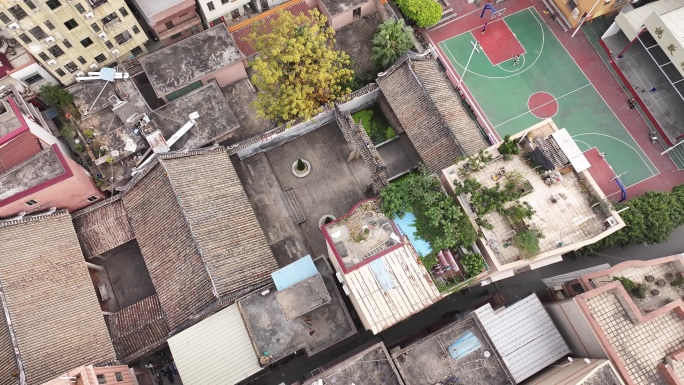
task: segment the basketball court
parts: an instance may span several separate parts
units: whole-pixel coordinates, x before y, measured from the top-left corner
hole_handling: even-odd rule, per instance
[[[484,125],[491,137],[499,137],[520,132],[546,118],[552,118],[559,128],[566,128],[583,151],[601,154],[612,168],[608,170],[615,176],[619,175],[624,184],[628,187],[658,174],[658,170],[644,153],[601,96],[543,20],[535,8],[530,7],[507,15],[505,9],[485,10],[479,26],[471,30],[435,43],[452,79],[456,85],[467,90],[474,100],[471,104],[478,114],[484,117]],[[606,167],[606,162],[598,162],[603,164],[592,164],[597,168]],[[481,33],[486,21],[486,30]]]

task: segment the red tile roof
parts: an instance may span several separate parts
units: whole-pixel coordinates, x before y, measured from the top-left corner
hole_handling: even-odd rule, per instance
[[[298,15],[310,9],[304,0],[293,0],[264,12],[252,18],[248,19],[229,28],[228,29],[241,52],[246,56],[249,57],[257,53],[253,46],[246,40],[253,30],[255,23],[262,20],[268,20],[268,22],[256,24],[259,28],[259,34],[266,34],[271,32],[271,28],[270,21],[274,19],[281,11],[288,11],[294,15]]]

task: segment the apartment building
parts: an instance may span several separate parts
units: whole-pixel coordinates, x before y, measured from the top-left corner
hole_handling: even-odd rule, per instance
[[[201,19],[196,10],[196,4],[194,0],[168,0],[164,1],[156,0],[133,0],[133,4],[158,39],[166,46],[193,35],[204,30]]]
[[[74,84],[76,76],[143,53],[147,50],[143,45],[148,38],[123,0],[0,0],[0,25],[6,30],[22,45],[60,82],[65,85]]]

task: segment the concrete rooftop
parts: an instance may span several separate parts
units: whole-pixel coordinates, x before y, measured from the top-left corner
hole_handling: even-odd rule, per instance
[[[407,385],[436,385],[448,383],[459,383],[471,385],[501,385],[514,383],[504,366],[498,353],[493,347],[482,326],[475,315],[470,315],[408,346],[392,351],[392,356],[397,367]],[[472,333],[479,344],[478,348],[459,359],[454,359],[447,349],[468,332]],[[489,357],[484,353],[489,351]]]
[[[352,10],[359,7],[363,4],[367,2],[367,0],[321,0],[321,4],[328,10],[331,16],[335,16],[344,12]]]
[[[135,4],[139,7],[145,17],[149,21],[157,14],[175,6],[182,3],[187,0],[135,0]]]
[[[0,107],[0,138],[8,134],[21,127],[22,123],[17,117],[15,113],[7,101],[4,98]]]
[[[325,364],[322,368],[322,373],[315,375],[303,383],[303,385],[317,385],[316,381],[323,379],[326,384],[352,384],[403,385],[404,383],[400,377],[392,360],[383,343],[381,342],[375,344],[352,356],[341,361],[336,360],[331,363],[329,367]]]
[[[330,303],[321,306],[303,315],[292,320],[287,319],[281,308],[275,292],[275,286],[270,287],[271,292],[263,296],[259,291],[238,299],[237,303],[257,354],[267,352],[272,361],[276,361],[304,348],[309,357],[356,333],[356,329],[336,285],[333,270],[324,258],[319,258],[314,261],[331,299]],[[310,336],[309,329],[314,331]],[[310,322],[310,327],[306,322]]]
[[[317,308],[331,302],[331,297],[320,274],[312,276],[287,288],[276,292],[275,296],[286,319],[292,320]]]
[[[226,100],[240,125],[240,128],[231,132],[221,144],[228,146],[264,133],[271,129],[275,128],[275,125],[270,121],[257,115],[253,102],[257,99],[257,94],[250,86],[248,78],[243,78],[226,86],[221,89]]]
[[[156,93],[160,97],[196,81],[213,72],[229,66],[234,63],[243,60],[244,56],[238,49],[229,33],[223,25],[219,25],[192,36],[141,58],[140,61]]]
[[[347,215],[324,227],[325,231],[333,243],[338,256],[346,269],[350,268],[386,250],[391,247],[401,243],[399,232],[394,223],[381,212],[378,201],[365,201],[355,206]]]
[[[11,197],[17,194],[47,182],[63,174],[67,171],[61,161],[56,152],[55,147],[49,147],[11,169],[0,175],[0,201]]]

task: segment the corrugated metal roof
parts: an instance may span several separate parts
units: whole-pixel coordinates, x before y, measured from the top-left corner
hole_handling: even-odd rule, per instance
[[[684,7],[684,0],[661,0],[659,1],[653,2],[632,10],[620,12],[617,16],[615,20],[625,35],[631,40],[635,38],[643,26],[645,21],[654,11],[660,15],[664,15],[674,10]]]
[[[318,271],[310,255],[304,257],[270,274],[274,282],[278,291],[283,290],[318,274]]]
[[[610,264],[603,264],[585,269],[578,270],[568,273],[554,276],[542,279],[542,281],[547,287],[552,288],[555,286],[564,284],[564,283],[578,278],[583,275],[595,272],[606,270],[610,268]]]
[[[428,274],[424,266],[420,262],[420,258],[407,240],[405,245],[377,259],[374,263],[382,263],[386,272],[386,278],[391,278],[394,285],[390,287],[380,283],[372,267],[368,264],[350,272],[345,275],[345,280],[358,304],[357,311],[361,313],[369,323],[372,331],[376,334],[402,320],[438,301],[441,296]]]
[[[659,13],[661,19],[664,25],[668,28],[680,45],[684,45],[684,3],[682,3],[679,8],[678,8],[666,13]]]
[[[565,128],[564,128],[555,132],[551,135],[569,160],[576,172],[584,171],[591,167],[589,162]]]
[[[556,361],[569,354],[570,350],[546,311],[536,295],[533,294],[504,309],[495,312],[489,304],[474,311],[516,382],[519,383]]]
[[[228,384],[234,384],[248,377],[261,370],[253,347],[237,305],[232,305],[199,323],[168,339],[168,343],[183,383],[187,385]]]

